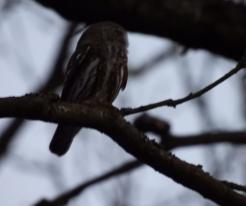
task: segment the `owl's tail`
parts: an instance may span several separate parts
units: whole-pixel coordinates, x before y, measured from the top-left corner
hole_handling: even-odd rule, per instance
[[[73,139],[77,133],[78,133],[81,128],[80,127],[64,125],[59,124],[50,143],[49,148],[51,152],[59,156],[61,156],[65,154],[71,146]]]

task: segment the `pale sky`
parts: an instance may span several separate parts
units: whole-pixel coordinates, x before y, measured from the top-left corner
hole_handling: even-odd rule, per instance
[[[93,130],[83,129],[74,142],[68,154],[61,158],[56,157],[48,151],[49,142],[55,129],[55,125],[38,121],[32,121],[25,125],[19,133],[17,140],[13,144],[8,158],[0,166],[0,204],[6,206],[21,206],[34,204],[39,199],[45,197],[50,198],[88,179],[107,171],[123,162],[132,158],[107,137]],[[22,6],[18,6],[13,12],[2,15],[0,23],[0,69],[1,73],[0,80],[0,97],[26,94],[33,91],[46,80],[50,65],[66,23],[56,14],[31,3],[26,3]],[[187,90],[182,74],[182,69],[190,72],[190,81],[194,83],[198,89],[218,78],[235,66],[235,62],[197,50],[190,50],[182,56],[178,55],[163,62],[142,76],[137,78],[130,77],[125,91],[119,95],[114,105],[119,107],[130,106],[134,107],[170,98],[180,98],[193,91]],[[190,197],[201,203],[207,203],[200,195],[181,186],[146,166],[120,178],[116,178],[101,185],[92,187],[68,205],[91,205],[96,206],[107,205],[115,198],[120,196],[123,192],[118,188],[126,183],[132,186],[132,190],[129,195],[129,205],[139,205],[143,206],[156,205],[163,205],[167,201],[171,201],[166,205],[176,205],[172,200],[179,200],[185,205],[197,205],[197,202],[189,202]],[[239,86],[238,82],[240,73],[207,94],[209,101],[209,112],[214,115],[214,128],[231,130],[242,129],[244,126],[240,112]],[[197,105],[192,101],[179,106],[175,109],[166,107],[153,110],[149,112],[170,122],[173,133],[183,135],[202,132],[208,130],[202,120]],[[134,68],[170,45],[169,41],[161,38],[133,33],[129,33],[129,67]],[[203,165],[205,170],[210,170],[213,165],[208,160],[209,147],[194,147],[175,150],[174,152],[178,157],[191,163]],[[231,168],[231,172],[223,175],[228,178],[240,181],[240,168]],[[215,148],[219,159],[225,158],[225,151],[232,150],[230,146],[219,146]],[[0,120],[0,133],[7,124],[7,120]],[[59,171],[54,175],[49,171],[52,166]],[[205,82],[200,81],[202,74],[208,75]],[[206,74],[204,70],[210,70]],[[130,121],[134,117],[128,117]]]

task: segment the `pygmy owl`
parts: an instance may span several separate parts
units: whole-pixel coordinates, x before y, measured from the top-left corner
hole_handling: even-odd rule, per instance
[[[128,44],[127,35],[124,29],[118,24],[111,22],[101,22],[99,23],[93,24],[86,28],[82,34],[77,44],[77,46],[68,63],[66,71],[63,90],[61,96],[61,100],[72,103],[81,103],[85,101],[93,101],[101,103],[107,103],[111,104],[118,94],[120,90],[125,88],[128,76],[127,61],[127,46]],[[62,124],[59,124],[52,139],[50,145],[50,151],[60,156],[67,152],[75,136],[81,128],[80,127]]]

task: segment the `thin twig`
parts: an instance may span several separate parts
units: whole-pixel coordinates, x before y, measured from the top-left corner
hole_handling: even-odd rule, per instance
[[[201,96],[212,89],[238,72],[242,69],[245,68],[245,57],[243,57],[241,61],[237,64],[235,68],[234,68],[223,76],[207,86],[200,90],[194,93],[191,93],[184,97],[176,100],[170,99],[169,99],[155,103],[150,104],[148,105],[142,106],[135,108],[122,108],[121,111],[125,116],[128,115],[135,114],[141,112],[142,112],[164,106],[174,107],[174,108],[178,105],[186,102],[199,97]]]

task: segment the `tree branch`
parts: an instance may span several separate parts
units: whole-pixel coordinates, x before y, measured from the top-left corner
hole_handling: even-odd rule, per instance
[[[246,144],[246,131],[230,132],[225,131],[221,131],[219,132],[215,132],[193,135],[171,136],[164,140],[163,145],[164,143],[165,148],[171,148],[169,149],[176,148],[185,146],[189,146],[204,145],[211,144],[226,143],[233,144],[237,145]]]
[[[221,132],[204,134],[198,135],[177,137],[177,136],[169,134],[169,129],[170,127],[168,123],[164,121],[157,118],[146,115],[142,115],[135,120],[134,123],[135,126],[142,131],[149,132],[153,132],[161,137],[162,143],[166,149],[174,149],[180,147],[199,145],[201,144],[205,145],[215,143],[220,143],[225,142],[239,144],[239,143],[246,144],[246,132]],[[133,160],[122,164],[121,166],[116,168],[97,177],[87,181],[72,189],[64,193],[59,195],[55,199],[51,200],[44,199],[35,204],[35,206],[61,206],[66,204],[72,199],[76,197],[82,193],[86,189],[94,185],[102,182],[109,179],[126,173],[145,165],[137,160]],[[243,186],[233,183],[225,181],[220,181],[225,184],[231,188],[236,190],[245,191]]]
[[[198,134],[192,135],[180,135],[180,136],[170,133],[170,126],[168,122],[164,120],[151,116],[147,114],[143,114],[134,121],[134,125],[140,130],[144,132],[151,132],[157,135],[160,139],[161,144],[163,145],[166,150],[177,149],[175,148],[200,145],[204,145],[220,143],[226,143],[238,145],[242,144],[246,144],[246,131],[215,131],[207,133]]]
[[[135,108],[122,108],[121,110],[123,115],[129,115],[138,113],[164,106],[174,107],[175,108],[176,106],[191,100],[199,97],[217,86],[221,83],[228,79],[244,68],[245,68],[245,59],[246,57],[244,56],[241,61],[237,64],[235,68],[234,68],[223,76],[207,86],[200,90],[194,93],[191,93],[184,97],[179,99],[173,100],[174,99],[169,99],[162,101],[154,103],[148,105],[142,106]]]
[[[57,12],[63,17],[73,21],[91,23],[98,21],[109,20],[117,22],[121,24],[126,28],[132,31],[137,32],[155,35],[171,39],[189,48],[201,48],[223,56],[237,60],[241,57],[246,45],[246,27],[246,9],[245,5],[236,3],[232,1],[216,0],[188,0],[184,1],[176,0],[140,0],[124,0],[120,1],[110,0],[105,1],[97,0],[86,0],[82,1],[78,0],[36,0],[38,3],[51,8]]]
[[[78,125],[96,129],[108,135],[124,149],[142,162],[146,163],[154,169],[171,178],[175,181],[199,193],[203,196],[210,199],[220,205],[231,205],[244,206],[246,203],[246,198],[243,196],[235,192],[225,185],[210,176],[205,172],[203,172],[200,166],[195,166],[179,159],[173,155],[166,152],[157,144],[152,141],[148,140],[146,136],[138,130],[121,116],[121,112],[115,108],[109,105],[98,105],[91,102],[87,102],[81,105],[64,103],[58,103],[56,99],[53,96],[28,95],[21,97],[16,97],[0,98],[0,117],[14,117],[31,119],[36,120],[41,120],[51,122],[57,122],[74,125]]]

